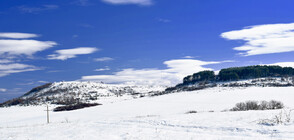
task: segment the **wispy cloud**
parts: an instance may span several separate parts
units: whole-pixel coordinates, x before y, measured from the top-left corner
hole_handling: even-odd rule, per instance
[[[45,50],[54,46],[58,44],[57,43],[52,41],[47,41],[29,40],[16,40],[0,39],[0,55],[11,56],[16,56],[23,55],[32,56],[34,53]]]
[[[23,5],[24,6],[19,6],[18,9],[23,13],[38,13],[43,11],[52,10],[58,9],[60,7],[57,5],[43,5],[39,7],[31,7]]]
[[[111,69],[108,67],[104,67],[106,68],[95,69],[94,71],[100,72],[101,71],[107,71]]]
[[[183,58],[189,59],[196,58],[194,56],[184,56]]]
[[[25,83],[19,83],[16,85],[23,86],[34,85],[36,83],[32,82],[27,82]]]
[[[4,64],[9,63],[15,62],[14,61],[6,59],[0,59],[0,64]]]
[[[36,34],[26,33],[17,33],[10,32],[6,33],[0,33],[0,77],[6,76],[14,73],[18,73],[32,71],[40,70],[43,69],[32,65],[23,64],[19,62],[21,61],[24,58],[29,57],[27,58],[32,58],[32,55],[38,52],[45,50],[54,46],[58,44],[57,43],[53,41],[43,41],[28,39],[30,38],[34,38],[40,36]],[[21,58],[23,58],[19,60],[16,59]],[[25,56],[27,57],[22,57]]]
[[[233,48],[235,49],[233,50],[241,51],[240,55],[248,56],[255,55],[267,54],[276,53],[289,52],[294,51],[294,23],[291,23],[287,24],[271,24],[259,25],[247,27],[241,30],[237,30],[226,32],[221,34],[221,37],[231,40],[241,40],[245,41],[245,44],[241,46]]]
[[[76,0],[72,2],[72,4],[80,6],[88,6],[92,4],[88,1],[90,0]]]
[[[144,6],[152,5],[153,4],[152,0],[101,0],[104,2],[117,5],[120,5],[133,4]]]
[[[37,81],[37,83],[42,83],[40,84],[49,83],[48,81],[47,81]]]
[[[64,70],[49,70],[51,71],[47,71],[47,73],[53,73],[64,72]]]
[[[2,88],[0,88],[0,92],[6,92],[7,90],[8,89]]]
[[[156,19],[160,22],[167,23],[171,22],[171,20],[163,18],[158,18]]]
[[[22,55],[31,56],[37,52],[45,50],[54,46],[58,44],[57,43],[53,41],[41,41],[29,39],[27,38],[32,38],[40,36],[36,34],[24,33],[0,33],[0,56],[10,57],[20,56]],[[12,38],[10,39],[2,39],[4,38]]]
[[[167,67],[166,69],[158,69],[154,68],[150,69],[135,69],[131,68],[127,69],[123,69],[122,71],[117,72],[112,75],[97,75],[83,76],[80,80],[87,81],[102,81],[108,83],[117,83],[132,84],[136,84],[143,85],[141,84],[154,85],[162,85],[169,86],[177,84],[181,82],[183,77],[204,70],[213,70],[210,68],[204,67],[204,66],[212,64],[216,64],[225,63],[221,61],[203,61],[191,59],[175,59],[177,60],[173,60],[165,61],[164,64],[168,66]]]
[[[31,65],[22,64],[18,63],[11,63],[9,64],[0,64],[0,77],[6,76],[14,73],[18,73],[32,71],[40,70],[42,69]]]
[[[78,26],[86,28],[94,28],[94,26],[90,24],[85,24],[87,23],[83,24],[79,24]]]
[[[66,60],[72,58],[74,58],[78,55],[82,55],[94,53],[94,52],[99,51],[99,49],[91,47],[80,47],[78,48],[68,49],[58,50],[54,52],[57,54],[54,54],[48,55],[48,59],[55,60]]]
[[[107,61],[111,61],[115,59],[114,58],[108,57],[102,57],[100,58],[95,58],[94,61],[101,62]]]
[[[283,67],[290,67],[294,68],[294,62],[277,62],[279,63],[267,64],[270,65],[275,65]]]
[[[29,81],[25,83],[20,83],[16,85],[24,86],[33,85],[37,86],[37,85],[49,83],[48,81],[39,81],[35,82],[33,81]]]
[[[18,33],[12,32],[8,32],[6,33],[0,33],[0,38],[8,38],[19,39],[32,38],[37,37],[40,35],[28,33]]]

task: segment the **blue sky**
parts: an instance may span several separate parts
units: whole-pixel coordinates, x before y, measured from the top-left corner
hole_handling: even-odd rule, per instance
[[[294,50],[294,17],[293,0],[287,0],[237,0],[184,0],[178,1],[172,0],[52,0],[0,0],[0,102],[23,94],[32,88],[47,82],[80,80],[85,81],[103,81],[107,83],[117,83],[174,85],[179,82],[183,76],[205,69],[216,70],[227,67],[263,64],[275,64],[285,66],[293,66]]]

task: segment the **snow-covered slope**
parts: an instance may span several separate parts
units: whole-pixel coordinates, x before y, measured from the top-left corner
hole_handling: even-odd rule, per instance
[[[201,90],[206,88],[217,87],[278,87],[285,87],[294,86],[294,81],[293,77],[269,77],[267,78],[261,78],[244,80],[238,81],[222,82],[210,83],[200,82],[195,84],[189,85],[183,85],[170,88],[166,90],[166,87],[158,86],[120,85],[99,83],[97,82],[79,82],[75,81],[67,82],[58,82],[46,84],[35,88],[30,91],[19,98],[6,102],[1,106],[22,105],[39,105],[47,103],[52,104],[63,104],[67,105],[70,104],[83,102],[84,103],[102,103],[113,102],[119,100],[133,99],[135,98],[148,96],[161,95],[176,92],[188,91]]]
[[[23,96],[19,98],[13,100],[7,103],[8,104],[12,102],[12,104],[21,105],[35,105],[47,103],[56,104],[70,104],[78,102],[96,102],[101,103],[107,100],[114,100],[111,98],[122,99],[129,99],[146,96],[162,91],[166,88],[165,87],[157,86],[150,86],[128,85],[123,85],[107,84],[95,82],[78,82],[75,81],[71,82],[58,82],[46,84],[42,86],[34,88]]]
[[[222,82],[218,83],[219,86],[226,87],[247,87],[251,86],[262,87],[281,87],[294,86],[294,77],[269,77],[265,78],[258,78],[245,80],[230,82]]]
[[[166,89],[164,93],[172,93],[176,92],[189,91],[200,90],[213,87],[293,87],[294,85],[294,77],[267,77],[265,78],[260,78],[250,79],[235,81],[217,81],[219,82],[211,81],[200,81],[195,83],[183,84],[179,84],[174,87],[170,87]],[[158,94],[162,94],[162,91],[161,93]]]
[[[242,111],[238,112],[222,112],[231,108],[237,103],[252,100],[260,101],[263,100],[275,100],[283,102],[286,110],[294,109],[294,87],[215,87],[202,90],[187,92],[182,92],[152,97],[147,97],[111,103],[85,109],[67,112],[50,112],[51,123],[46,125],[46,117],[45,106],[39,106],[0,108],[0,140],[44,140],[48,139],[61,140],[91,140],[104,139],[108,140],[119,139],[126,139],[137,140],[142,139],[146,140],[155,139],[182,140],[189,139],[221,139],[225,140],[236,139],[269,139],[290,140],[294,139],[294,113],[289,123],[271,126],[259,124],[261,120],[271,119],[280,114],[281,110]],[[196,111],[199,113],[187,114],[188,111]],[[284,112],[281,116],[284,117]]]

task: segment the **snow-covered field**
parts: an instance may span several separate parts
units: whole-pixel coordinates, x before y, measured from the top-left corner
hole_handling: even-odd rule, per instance
[[[290,123],[272,126],[257,124],[262,119],[271,119],[283,110],[257,111],[225,112],[223,110],[232,108],[236,103],[251,100],[259,101],[264,100],[269,101],[273,99],[284,103],[286,110],[294,108],[294,87],[269,87],[231,88],[216,87],[199,91],[175,93],[171,94],[154,97],[147,97],[129,100],[119,100],[113,103],[109,102],[103,105],[69,112],[50,112],[50,124],[46,124],[46,117],[45,106],[0,108],[0,140],[79,140],[132,139],[136,140],[141,139],[164,139],[168,140],[173,139],[225,139],[223,140],[232,139],[294,139],[294,112]],[[185,113],[193,110],[199,113],[189,114]]]

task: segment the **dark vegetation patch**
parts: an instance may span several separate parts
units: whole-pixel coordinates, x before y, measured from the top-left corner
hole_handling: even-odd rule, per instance
[[[214,71],[203,71],[192,74],[194,75],[189,75],[185,77],[184,76],[183,82],[179,84],[174,87],[170,87],[168,88],[163,92],[157,95],[160,95],[174,92],[185,91],[190,91],[199,90],[207,88],[214,87],[218,84],[216,83],[231,81],[245,80],[252,79],[269,77],[279,77],[283,78],[287,77],[294,77],[294,68],[290,67],[272,66],[265,66],[255,65],[257,66],[236,67],[221,69],[218,75],[215,74]],[[230,84],[224,84],[224,86],[237,87],[245,87],[254,86],[257,84],[253,83],[240,84],[238,83],[234,83]],[[280,87],[293,86],[294,81],[291,83],[286,84],[274,83],[268,83],[263,86]]]
[[[29,101],[28,99],[24,99],[20,97],[19,98],[15,98],[2,103],[0,103],[0,107],[6,107],[18,105],[28,105],[33,103],[30,103],[30,100],[32,100],[34,100],[34,97],[31,97],[31,98]],[[46,84],[45,84],[41,86],[36,87],[31,90],[22,96],[22,97],[25,96],[29,95],[33,93],[38,92],[42,90],[51,86],[52,84],[53,83],[48,83]]]
[[[62,106],[54,108],[53,112],[54,111],[55,112],[68,111],[80,109],[88,107],[99,106],[97,105],[101,105],[103,104],[93,103],[78,103],[80,104],[68,105]]]
[[[45,84],[41,86],[36,87],[31,90],[22,96],[26,96],[32,93],[41,91],[42,90],[51,86],[52,84],[53,83],[49,83]]]
[[[0,107],[5,107],[17,105],[21,104],[25,101],[23,99],[17,98],[15,99],[13,99],[0,104]]]
[[[193,114],[198,112],[194,110],[193,110],[186,112],[186,114]]]
[[[177,86],[193,84],[201,82],[214,82],[233,81],[237,81],[239,80],[260,78],[267,77],[283,77],[294,76],[294,68],[290,67],[272,66],[264,66],[256,65],[256,66],[236,67],[231,68],[221,69],[218,75],[217,75],[212,71],[203,71],[187,76],[183,79],[183,83]]]
[[[271,110],[280,109],[284,108],[284,104],[283,103],[279,101],[271,100],[271,101],[267,102],[269,101],[260,101],[262,102],[254,101],[249,101],[237,103],[232,109],[229,110],[231,111],[240,111],[257,110]]]
[[[223,69],[219,72],[218,79],[218,80],[223,81],[229,81],[243,79],[249,79],[267,77],[276,77],[293,76],[294,74],[294,69],[291,67],[272,66],[262,66],[257,65],[257,66],[238,67]]]

